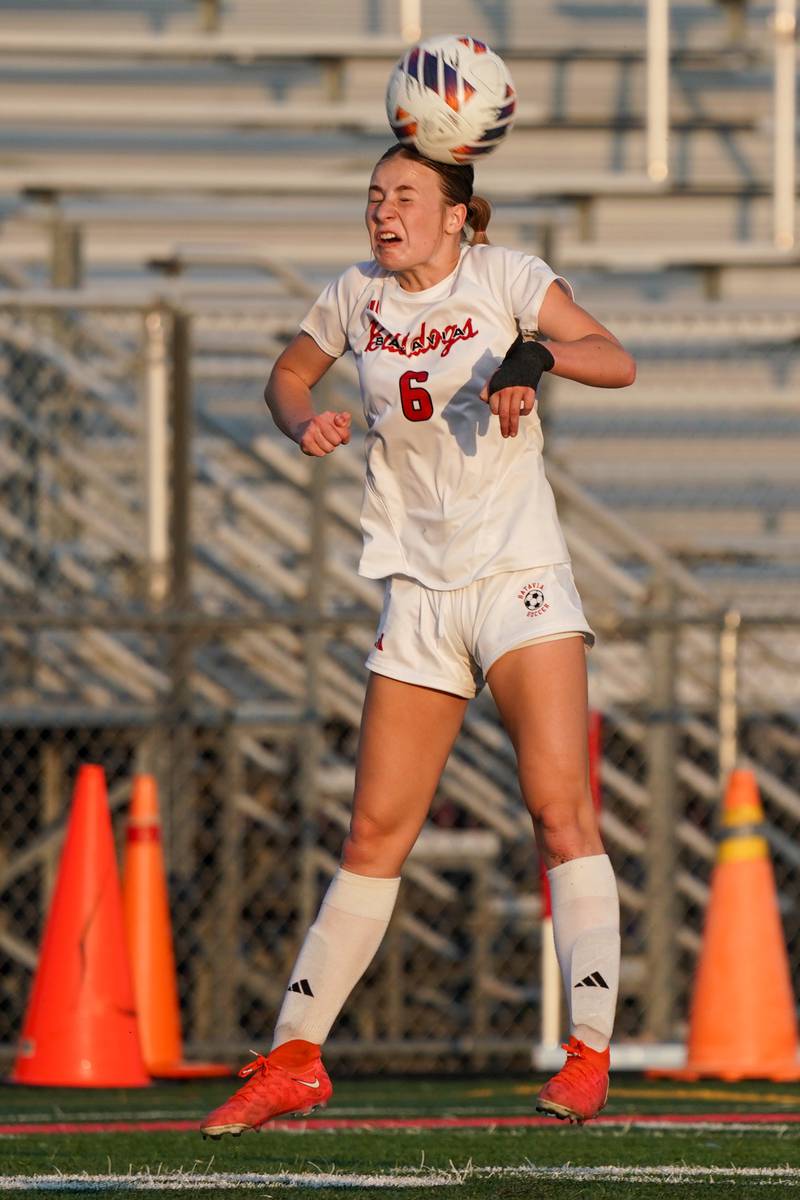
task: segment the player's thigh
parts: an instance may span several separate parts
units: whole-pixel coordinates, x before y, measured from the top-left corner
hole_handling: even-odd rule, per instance
[[[368,682],[359,740],[350,849],[360,841],[365,846],[392,842],[394,854],[409,852],[427,815],[438,781],[461,725],[467,702],[464,698],[445,692],[406,683],[373,673]]]
[[[525,646],[504,655],[490,669],[487,680],[516,752],[521,789],[548,857],[602,852],[591,799],[588,764],[588,695],[584,640],[579,636]]]

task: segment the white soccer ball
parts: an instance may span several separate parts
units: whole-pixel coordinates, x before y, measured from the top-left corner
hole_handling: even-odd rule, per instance
[[[469,36],[448,35],[427,39],[412,47],[396,65],[389,79],[386,97],[387,114],[394,134],[403,145],[414,145],[420,153],[437,161],[464,164],[492,151],[502,142],[512,126],[516,104],[515,92],[510,74],[503,60],[483,42]]]

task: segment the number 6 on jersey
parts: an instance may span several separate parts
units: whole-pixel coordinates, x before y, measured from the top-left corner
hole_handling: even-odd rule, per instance
[[[429,392],[425,389],[414,385],[429,380],[429,371],[407,371],[400,378],[399,382],[401,405],[404,416],[409,420],[416,422],[429,420],[433,414],[433,403]]]

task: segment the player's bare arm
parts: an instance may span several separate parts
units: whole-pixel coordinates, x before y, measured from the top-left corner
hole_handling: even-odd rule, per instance
[[[576,303],[558,282],[554,281],[548,289],[539,312],[539,328],[545,339],[542,344],[549,350],[555,361],[550,373],[596,387],[621,388],[633,384],[636,374],[636,362],[613,334],[584,309]]]
[[[277,359],[265,388],[265,399],[276,425],[286,436],[295,441],[305,455],[321,457],[350,440],[351,416],[349,412],[328,410],[317,414],[313,406],[311,390],[335,362],[335,358],[325,353],[308,334],[300,331]]]
[[[517,376],[512,386],[497,387],[502,370],[489,379],[479,395],[499,419],[502,437],[515,437],[518,432],[520,418],[533,411],[536,398],[536,384],[543,370],[593,386],[608,387],[624,387],[634,382],[636,371],[635,362],[615,336],[575,302],[558,281],[554,281],[549,287],[540,311],[539,326],[546,340],[524,348],[531,352],[548,352],[547,362],[532,363],[532,387],[521,382],[526,372],[523,364],[509,373]],[[515,343],[502,366],[512,365],[522,348]]]

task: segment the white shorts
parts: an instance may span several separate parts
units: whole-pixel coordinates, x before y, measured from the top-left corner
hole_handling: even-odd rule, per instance
[[[472,698],[480,691],[493,664],[506,652],[536,642],[555,639],[570,634],[581,634],[587,647],[594,645],[594,634],[586,620],[568,562],[489,576],[462,588],[447,591],[430,589],[405,576],[393,576],[386,580],[385,598],[374,647],[364,663],[369,670],[395,679]]]

